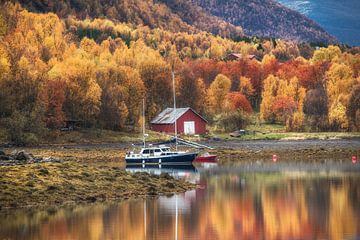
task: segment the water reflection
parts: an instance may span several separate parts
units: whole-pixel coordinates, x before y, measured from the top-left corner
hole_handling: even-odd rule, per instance
[[[126,171],[129,172],[146,172],[150,174],[156,175],[160,175],[162,173],[167,173],[175,178],[180,179],[184,179],[189,182],[196,183],[198,182],[200,178],[200,174],[194,166],[190,164],[186,165],[127,165],[126,167]]]
[[[18,212],[7,215],[0,216],[0,239],[134,239],[138,240],[145,239],[358,239],[360,235],[360,174],[320,174],[252,173],[230,174],[225,173],[217,174],[202,173],[195,170],[187,173],[198,177],[197,181],[202,187],[186,193],[171,197],[162,197],[155,199],[128,201],[117,204],[101,204],[71,208],[65,208],[55,211]]]

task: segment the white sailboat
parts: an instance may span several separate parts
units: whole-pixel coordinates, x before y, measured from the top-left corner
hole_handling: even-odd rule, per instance
[[[193,160],[197,157],[198,154],[194,152],[190,152],[178,151],[177,129],[177,125],[176,120],[174,128],[175,140],[175,146],[176,150],[171,152],[170,148],[164,145],[156,146],[146,146],[145,120],[145,105],[143,99],[143,146],[139,153],[131,152],[126,154],[125,158],[127,165],[134,165],[165,164],[170,164],[177,165],[192,164]],[[174,111],[174,115],[176,110],[175,82],[174,72],[172,71],[173,91]]]

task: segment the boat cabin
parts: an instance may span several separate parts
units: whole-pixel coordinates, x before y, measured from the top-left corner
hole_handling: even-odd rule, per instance
[[[173,155],[177,153],[170,151],[170,147],[164,146],[160,146],[158,147],[149,147],[141,148],[140,153],[138,154],[133,153],[135,152],[129,152],[127,155],[130,157],[140,157],[138,156],[147,157],[158,156]]]
[[[167,155],[163,153],[171,152],[169,147],[152,147],[150,148],[142,148],[140,152],[141,155],[146,156],[154,156]]]

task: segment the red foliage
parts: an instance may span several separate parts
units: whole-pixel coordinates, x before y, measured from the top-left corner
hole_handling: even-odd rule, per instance
[[[293,98],[294,97],[282,96],[276,98],[272,106],[272,110],[276,116],[276,118],[285,122],[287,118],[293,114],[296,110],[297,109],[297,105]]]
[[[277,59],[273,58],[275,59],[273,59],[267,63],[265,65],[264,63],[262,67],[263,75],[263,79],[266,79],[270,74],[275,75],[275,74],[278,70],[280,66],[277,60]]]
[[[240,75],[250,78],[251,82],[252,85],[255,91],[255,95],[260,96],[261,96],[262,87],[263,83],[262,71],[261,67],[261,63],[258,62],[254,60],[249,60],[246,59],[238,61],[239,67],[242,71],[242,74]]]
[[[330,65],[328,62],[317,62],[312,65],[308,64],[306,65],[302,65],[299,69],[299,75],[298,77],[300,85],[306,88],[307,89],[314,89],[321,85],[322,85],[323,82],[325,78],[325,74],[328,69],[329,69]]]
[[[297,77],[301,86],[307,89],[313,89],[321,85],[324,79],[326,71],[328,70],[330,66],[328,62],[318,62],[313,64],[306,62],[296,60],[292,60],[285,63],[281,64],[279,69],[276,75],[284,79],[290,79],[294,77]]]
[[[206,86],[209,86],[216,77],[220,72],[220,71],[217,66],[217,61],[209,59],[203,59],[199,60],[186,62],[189,68],[194,73],[195,77],[195,79],[201,78],[203,79]]]
[[[218,64],[218,68],[221,72],[222,74],[226,76],[231,80],[232,84],[231,90],[234,91],[238,90],[240,81],[239,83],[240,78],[242,75],[242,70],[239,65],[238,62],[232,61],[228,62],[219,62]]]
[[[247,113],[252,113],[252,108],[249,101],[247,99],[244,95],[238,92],[231,92],[227,94],[227,99],[230,105],[230,108],[233,110],[240,109]]]
[[[300,78],[301,74],[299,70],[304,64],[302,61],[293,60],[290,60],[280,65],[280,67],[276,75],[283,79],[290,79],[294,77]]]
[[[65,115],[63,111],[63,106],[65,99],[65,88],[66,86],[64,81],[56,80],[52,80],[54,81],[49,81],[45,84],[41,94],[42,96],[42,100],[44,101],[46,109],[46,125],[50,128],[56,129],[64,125],[63,124],[65,119]]]

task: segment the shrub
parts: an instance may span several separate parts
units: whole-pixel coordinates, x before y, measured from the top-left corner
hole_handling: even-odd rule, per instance
[[[240,110],[238,110],[236,111],[222,114],[219,119],[218,121],[218,125],[223,128],[227,132],[245,128],[248,124],[250,120],[249,121],[249,117],[247,114]]]
[[[300,131],[298,132],[304,131],[304,114],[301,112],[296,112],[287,120],[286,125],[286,130],[289,131]]]
[[[26,113],[15,110],[10,117],[5,120],[5,124],[10,141],[16,144],[23,145],[34,144],[38,143],[38,137],[43,135],[47,133],[47,130],[44,123],[41,118],[41,113],[36,110],[29,113]]]
[[[26,119],[25,115],[18,111],[14,111],[11,117],[7,118],[5,122],[6,127],[8,132],[9,140],[17,144],[24,144],[25,140],[25,135],[24,133],[26,125]]]

